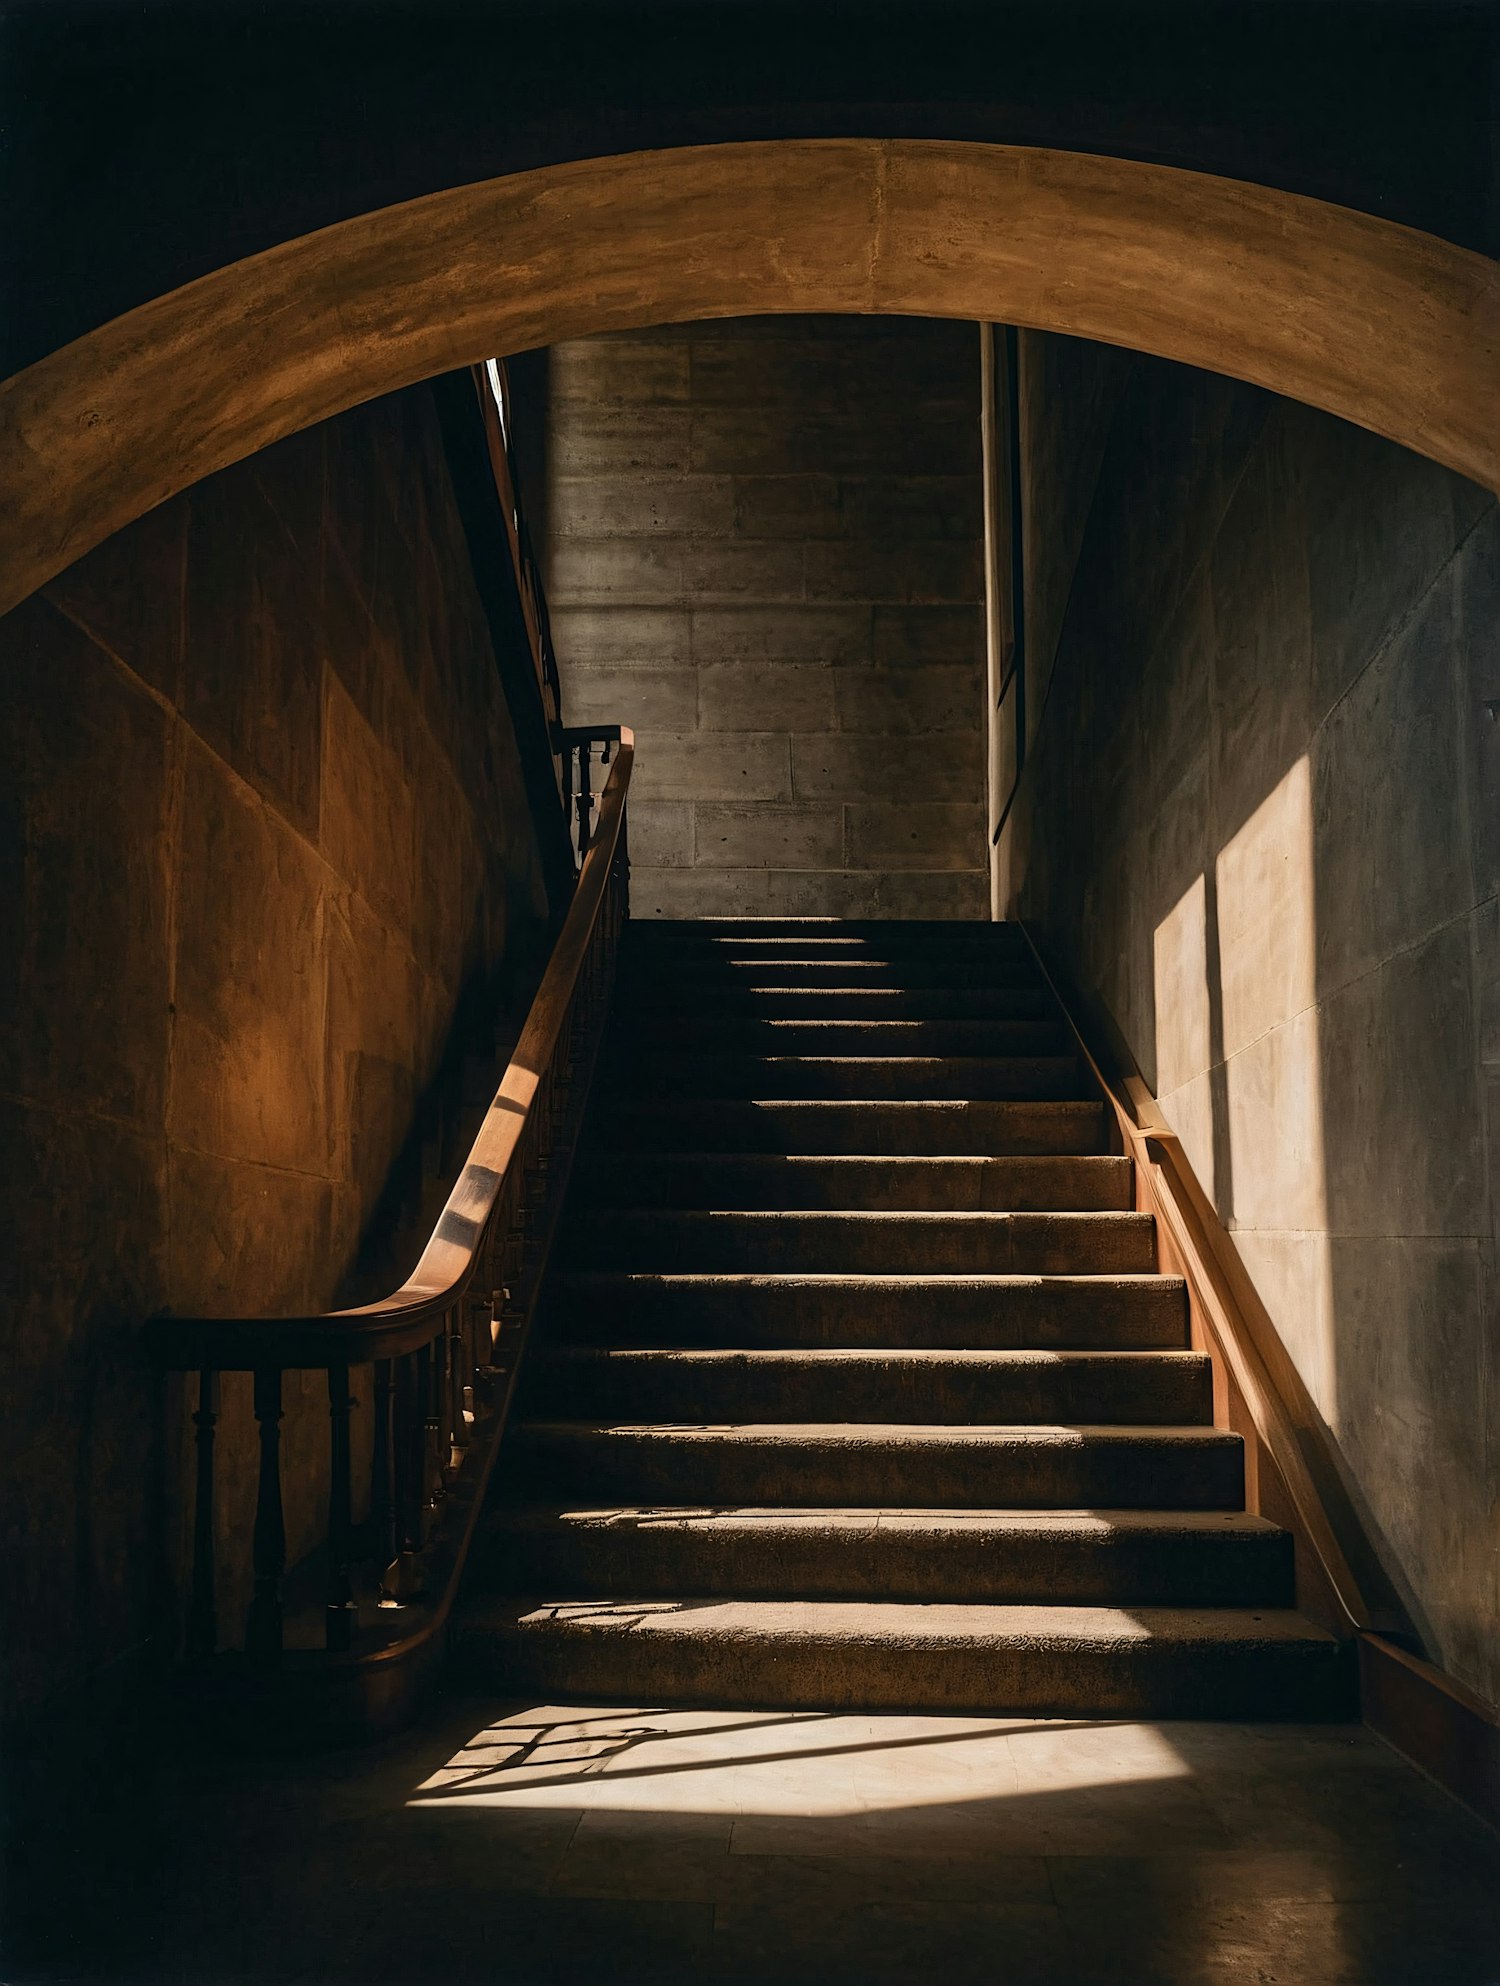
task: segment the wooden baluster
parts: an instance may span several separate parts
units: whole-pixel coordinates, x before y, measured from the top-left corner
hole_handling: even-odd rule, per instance
[[[425,1545],[436,1521],[445,1495],[442,1470],[440,1412],[440,1378],[436,1345],[430,1341],[417,1351],[417,1389],[420,1417],[421,1542]]]
[[[275,1662],[282,1651],[283,1624],[280,1586],[286,1554],[280,1473],[280,1424],[282,1417],[282,1375],[280,1369],[256,1369],[254,1376],[254,1411],[259,1431],[259,1478],[253,1540],[254,1591],[247,1622],[246,1645],[248,1653],[260,1661]]]
[[[523,1233],[520,1274],[517,1283],[524,1283],[527,1275],[533,1267],[538,1253],[546,1179],[546,1158],[539,1148],[539,1139],[533,1138],[531,1160],[523,1170],[521,1182]]]
[[[528,1246],[531,1216],[530,1210],[529,1174],[533,1161],[534,1118],[529,1116],[522,1127],[513,1153],[511,1175],[513,1186],[508,1231],[509,1281],[512,1287],[512,1298],[524,1275]]]
[[[487,1377],[491,1385],[503,1376],[508,1358],[508,1337],[513,1301],[513,1286],[509,1283],[499,1283],[496,1288],[492,1304],[490,1322],[491,1346]]]
[[[198,1406],[192,1417],[196,1433],[196,1479],[193,1572],[187,1627],[187,1654],[191,1660],[207,1660],[217,1648],[215,1537],[215,1436],[220,1400],[220,1377],[217,1371],[205,1369],[199,1373]]]
[[[497,1329],[496,1319],[504,1301],[503,1269],[497,1247],[486,1277],[491,1295],[474,1299],[472,1316],[473,1322],[473,1342],[471,1366],[471,1379],[476,1413],[484,1397],[489,1377],[489,1369],[494,1360]]]
[[[463,1463],[468,1442],[468,1431],[464,1413],[465,1401],[465,1341],[463,1325],[464,1315],[462,1299],[449,1313],[446,1321],[447,1335],[447,1411],[449,1427],[449,1439],[447,1464],[450,1475],[456,1475]]]
[[[574,819],[574,748],[565,741],[561,756],[562,772],[562,795],[565,827]]]
[[[370,1503],[370,1525],[373,1558],[378,1566],[385,1567],[396,1555],[396,1515],[392,1469],[392,1424],[393,1406],[392,1361],[386,1359],[375,1362],[373,1376],[373,1442]]]
[[[470,1436],[478,1420],[488,1364],[492,1356],[493,1330],[493,1300],[487,1297],[469,1298],[463,1395],[466,1434]],[[487,1285],[492,1282],[492,1267],[486,1271],[484,1279]]]
[[[510,1367],[514,1335],[520,1319],[519,1294],[525,1270],[527,1219],[523,1186],[527,1135],[524,1129],[516,1151],[513,1169],[506,1182],[506,1205],[504,1239],[500,1251],[502,1281],[493,1326],[495,1348],[491,1362],[504,1370]]]
[[[533,1104],[533,1121],[535,1128],[530,1161],[523,1172],[528,1212],[528,1234],[534,1238],[540,1229],[548,1194],[552,1139],[553,1093],[551,1064],[541,1072]]]
[[[350,1647],[357,1620],[351,1577],[352,1533],[350,1467],[350,1416],[354,1403],[350,1393],[348,1365],[339,1365],[328,1368],[330,1419],[330,1483],[328,1537],[328,1587],[325,1611],[325,1644],[330,1651],[344,1651]]]
[[[422,1545],[423,1476],[422,1463],[425,1429],[419,1410],[416,1355],[408,1353],[395,1360],[393,1451],[396,1548],[383,1578],[380,1605],[385,1608],[403,1605],[419,1591],[421,1583],[418,1555]]]
[[[448,1319],[446,1312],[442,1318],[439,1334],[431,1343],[432,1368],[430,1377],[431,1391],[429,1406],[429,1419],[433,1428],[434,1471],[432,1480],[440,1492],[446,1485],[450,1444],[449,1408],[450,1392]]]
[[[590,742],[587,738],[580,740],[578,747],[579,770],[577,808],[578,830],[578,850],[580,865],[587,853],[591,839],[593,800],[591,784],[592,759]]]

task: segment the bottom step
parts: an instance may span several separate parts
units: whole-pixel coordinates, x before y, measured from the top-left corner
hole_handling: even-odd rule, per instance
[[[455,1657],[465,1680],[512,1693],[736,1707],[962,1711],[1003,1714],[1338,1721],[1354,1714],[1354,1678],[1347,1647],[1292,1611],[733,1600],[544,1601],[511,1599],[477,1600],[455,1622]]]

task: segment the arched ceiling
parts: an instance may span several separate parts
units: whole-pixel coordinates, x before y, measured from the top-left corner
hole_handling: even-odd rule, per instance
[[[344,408],[470,361],[598,331],[719,316],[782,312],[900,313],[1001,320],[1120,344],[1242,378],[1362,424],[1492,487],[1500,485],[1500,264],[1426,234],[1297,194],[1133,160],[1005,145],[848,139],[689,147],[567,163],[452,189],[351,219],[233,264],[122,316],[0,384],[0,473],[9,499],[0,526],[0,609],[12,605],[115,530],[199,478]]]
[[[854,136],[998,143],[1139,159],[1302,193],[1428,231],[1483,253],[1500,254],[1500,182],[1495,173],[1492,85],[1500,16],[1485,0],[451,0],[448,0],[7,0],[0,8],[0,61],[5,113],[0,169],[0,374],[16,370],[125,311],[246,256],[389,204],[569,160],[709,143]]]

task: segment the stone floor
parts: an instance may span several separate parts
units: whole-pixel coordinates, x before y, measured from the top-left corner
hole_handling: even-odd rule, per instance
[[[377,1751],[287,1762],[195,1758],[169,1773],[156,1815],[163,1880],[137,1892],[107,1976],[164,1986],[304,1982],[776,1981],[1190,1982],[1469,1986],[1500,1980],[1500,1843],[1362,1729],[522,1706],[467,1701]]]

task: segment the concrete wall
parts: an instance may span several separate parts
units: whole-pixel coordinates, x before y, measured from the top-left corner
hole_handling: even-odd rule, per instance
[[[10,1361],[0,1418],[7,1529],[4,1708],[31,1712],[128,1662],[179,1603],[187,1520],[182,1409],[142,1358],[139,1327],[150,1314],[322,1308],[332,1300],[461,1007],[505,991],[510,963],[533,952],[541,898],[538,862],[487,627],[474,590],[429,392],[423,389],[360,410],[206,483],[107,544],[0,624],[7,692],[0,734],[4,923],[0,1097],[6,1206],[0,1253]],[[246,1384],[226,1382],[221,1508],[233,1514],[220,1592],[225,1640],[241,1632],[254,1460]],[[287,1471],[292,1553],[323,1519],[327,1389],[288,1380]],[[163,1567],[157,1542],[174,1514],[178,1533]]]
[[[881,319],[749,319],[583,341],[553,349],[550,369],[548,590],[569,722],[622,721],[637,729],[638,754],[632,798],[632,906],[637,915],[791,914],[952,917],[988,914],[983,809],[983,644],[978,336],[972,325]]]
[[[1003,850],[1013,908],[1040,923],[1082,983],[1102,996],[1190,1153],[1329,1426],[1355,1497],[1437,1660],[1492,1700],[1500,1698],[1500,1416],[1500,727],[1486,706],[1500,695],[1500,515],[1488,494],[1354,428],[1207,375],[1067,341],[1024,337],[1032,670],[1050,687]]]

